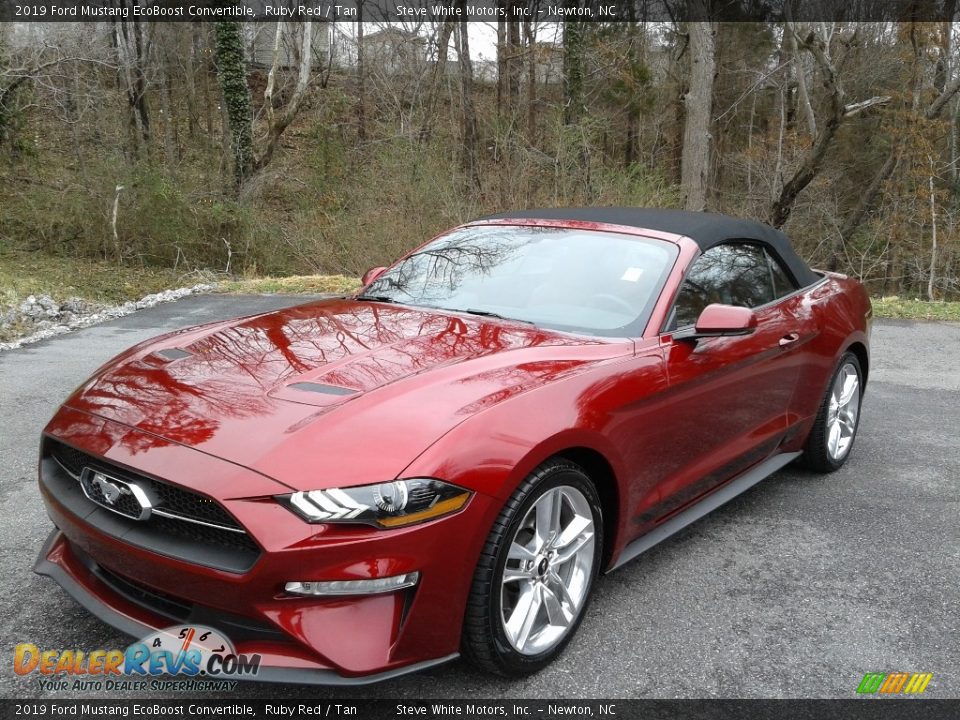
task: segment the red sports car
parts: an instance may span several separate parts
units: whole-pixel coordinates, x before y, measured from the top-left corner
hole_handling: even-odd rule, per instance
[[[782,233],[761,224],[710,214],[634,209],[568,209],[515,212],[466,223],[417,248],[390,268],[369,271],[359,294],[170,333],[132,348],[101,368],[67,400],[43,432],[38,481],[55,528],[35,565],[89,610],[121,630],[140,636],[176,623],[207,623],[231,639],[239,652],[261,655],[260,679],[345,684],[383,679],[463,655],[483,669],[512,676],[535,672],[561,653],[583,618],[598,574],[611,571],[797,458],[821,473],[839,469],[852,451],[869,364],[870,300],[857,280],[807,268]]]

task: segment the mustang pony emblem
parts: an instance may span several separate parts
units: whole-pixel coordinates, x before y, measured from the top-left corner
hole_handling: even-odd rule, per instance
[[[97,472],[93,478],[93,482],[100,490],[106,502],[111,506],[115,505],[122,495],[131,495],[130,489],[116,484],[107,479],[107,477]]]

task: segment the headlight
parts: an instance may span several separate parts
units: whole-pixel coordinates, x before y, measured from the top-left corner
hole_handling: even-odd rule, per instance
[[[441,481],[427,478],[414,478],[363,486],[298,492],[291,495],[278,496],[278,500],[305,520],[312,523],[362,523],[375,525],[382,528],[393,528],[430,520],[455,512],[463,507],[472,494],[467,490]]]

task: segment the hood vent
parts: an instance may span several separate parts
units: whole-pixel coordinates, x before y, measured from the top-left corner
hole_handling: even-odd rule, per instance
[[[190,357],[193,353],[177,348],[169,348],[157,351],[155,354],[163,358],[171,361],[178,360],[183,358]]]
[[[352,395],[359,391],[342,387],[312,382],[297,382],[288,386],[289,388],[308,392],[331,395],[341,396]]]

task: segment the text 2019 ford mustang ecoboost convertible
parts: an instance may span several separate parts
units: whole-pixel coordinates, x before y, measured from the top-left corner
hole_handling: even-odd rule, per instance
[[[851,452],[869,366],[870,301],[862,285],[846,276],[809,270],[781,233],[761,224],[711,214],[635,209],[569,209],[515,212],[467,223],[424,244],[391,267],[368,271],[359,294],[175,332],[135,346],[102,367],[65,402],[43,432],[38,482],[54,529],[35,566],[107,623],[137,636],[183,622],[208,623],[262,661],[260,679],[344,684],[383,679],[463,655],[484,670],[517,676],[541,669],[563,650],[583,618],[597,574],[614,569],[797,458],[822,473],[840,468]]]

